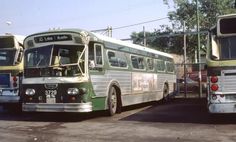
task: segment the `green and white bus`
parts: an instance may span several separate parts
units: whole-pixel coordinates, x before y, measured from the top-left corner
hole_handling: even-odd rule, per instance
[[[207,64],[208,86],[208,92],[207,96],[208,104],[208,109],[210,113],[236,113],[236,27],[235,29],[236,21],[236,14],[231,14],[229,15],[223,15],[218,17],[216,26],[210,30],[209,46],[207,50]]]
[[[24,63],[23,89],[22,98],[23,102],[22,107],[23,111],[61,112],[89,112],[99,110],[107,110],[111,116],[121,111],[121,107],[151,101],[157,101],[162,99],[168,95],[173,93],[176,80],[173,58],[170,54],[165,53],[144,47],[107,37],[101,35],[78,29],[64,29],[33,34],[25,38],[24,45],[26,49],[24,55]]]
[[[7,34],[5,35],[0,36],[0,105],[7,106],[5,107],[11,106],[15,106],[12,104],[19,104],[20,96],[19,94],[20,90],[20,81],[22,76],[23,68],[23,59],[22,61],[23,55],[23,44],[24,36]]]

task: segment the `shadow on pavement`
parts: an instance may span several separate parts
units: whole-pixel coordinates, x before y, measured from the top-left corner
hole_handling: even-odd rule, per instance
[[[90,113],[69,113],[57,112],[59,113],[51,112],[15,112],[7,111],[3,111],[1,112],[0,113],[0,120],[13,121],[30,121],[35,122],[33,121],[42,122],[78,122],[86,120],[91,119],[102,116],[106,116],[106,113],[103,111],[94,112]]]
[[[174,123],[188,123],[209,124],[236,124],[236,114],[231,114],[211,115],[209,114],[207,108],[206,102],[206,98],[186,98],[188,99],[180,98],[175,98],[164,104],[160,103],[155,104],[151,107],[145,110],[129,116],[125,118],[121,119],[121,120],[126,121],[130,121],[151,122],[155,122]]]

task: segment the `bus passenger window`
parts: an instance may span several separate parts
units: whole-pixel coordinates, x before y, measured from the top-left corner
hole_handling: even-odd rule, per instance
[[[115,56],[115,53],[110,51],[108,53],[108,57],[110,65],[113,66],[120,66],[118,64],[118,60]]]
[[[108,51],[107,56],[108,54],[108,60],[111,66],[117,67],[121,67],[123,68],[127,67],[127,63],[126,58],[124,53],[116,51],[116,53],[112,51]]]
[[[138,66],[138,62],[137,57],[133,56],[131,56],[131,59],[133,68],[138,69],[139,67]]]
[[[151,58],[147,59],[147,66],[148,70],[153,70],[154,68],[154,66],[153,59],[149,59]]]
[[[138,58],[138,63],[139,69],[144,69],[145,67],[144,63],[144,59],[141,57]]]
[[[102,53],[102,46],[100,45],[95,44],[95,48],[96,54],[95,52],[96,56],[96,64],[98,65],[102,65],[103,64]]]
[[[157,60],[157,70],[162,72],[165,71],[165,66],[164,61],[160,60]]]
[[[133,68],[138,69],[144,69],[145,67],[144,62],[144,58],[143,57],[131,56],[131,59]]]
[[[170,62],[168,62],[166,63],[167,71],[168,72],[174,72],[174,64]]]

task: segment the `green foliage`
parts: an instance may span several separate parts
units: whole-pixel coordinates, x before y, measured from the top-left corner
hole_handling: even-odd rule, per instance
[[[147,46],[152,48],[171,53],[183,54],[183,32],[182,34],[183,28],[183,22],[185,22],[185,26],[186,32],[197,32],[197,9],[196,0],[163,0],[163,3],[171,7],[171,4],[174,8],[174,11],[169,11],[168,15],[171,22],[171,28],[166,25],[162,25],[159,29],[152,32],[146,32]],[[218,15],[230,14],[231,13],[236,13],[236,9],[234,7],[235,0],[198,0],[199,20],[199,25],[200,31],[205,31],[212,27],[216,23],[216,19]],[[193,57],[196,49],[197,49],[197,34],[189,34],[186,41],[187,43],[187,54],[189,57]],[[143,32],[138,32],[140,33],[133,32],[131,36],[134,43],[139,44],[143,44]],[[207,39],[205,34],[200,34],[200,43],[201,43],[200,47],[206,47]],[[203,53],[206,49],[202,48]]]
[[[200,29],[208,29],[215,25],[216,19],[217,16],[226,14],[235,13],[236,9],[234,8],[234,4],[235,0],[198,0],[199,13],[199,17]],[[189,30],[195,30],[196,28],[197,19],[196,12],[197,7],[196,4],[196,0],[173,0],[172,2],[174,3],[175,11],[170,11],[168,14],[170,19],[174,25],[177,30],[181,27],[182,27],[180,23],[184,21],[186,22],[186,28]],[[167,4],[168,5],[170,1],[166,0],[163,0],[165,4]]]

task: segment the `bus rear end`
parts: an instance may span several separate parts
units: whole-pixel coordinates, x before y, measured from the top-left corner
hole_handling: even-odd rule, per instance
[[[18,104],[20,99],[20,85],[23,68],[23,64],[22,60],[23,54],[23,47],[21,42],[23,42],[23,38],[22,40],[17,40],[16,36],[11,35],[7,35],[5,36],[0,36],[0,104],[4,106],[10,106],[14,104]]]
[[[217,26],[211,30],[210,43],[207,56],[207,64],[208,86],[208,108],[210,113],[236,113],[236,27],[235,29],[236,21],[236,15],[222,15],[224,16],[219,16],[217,22]]]

